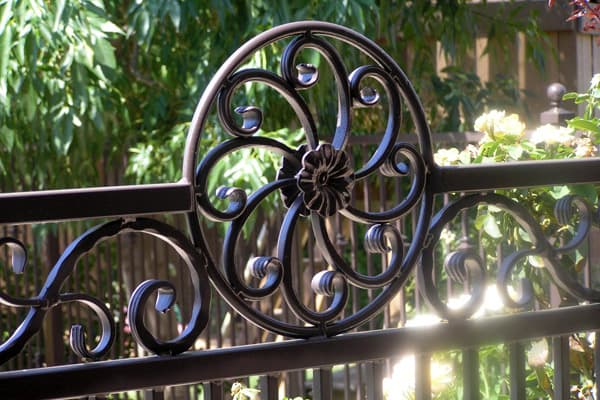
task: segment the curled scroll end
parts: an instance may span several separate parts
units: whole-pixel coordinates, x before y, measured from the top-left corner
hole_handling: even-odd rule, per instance
[[[554,209],[554,213],[558,223],[562,225],[566,225],[570,223],[571,218],[575,215],[574,205],[575,195],[568,195],[559,199],[556,203]]]
[[[400,235],[394,227],[388,224],[377,224],[369,228],[365,236],[365,248],[368,253],[386,253],[393,250],[393,244],[389,241],[394,240],[398,242],[401,241]]]
[[[468,273],[476,273],[479,271],[483,270],[483,262],[479,256],[472,252],[458,251],[454,251],[445,258],[444,265],[446,271],[448,275],[454,282],[462,284],[467,282]]]
[[[279,258],[268,256],[250,258],[246,266],[246,272],[251,276],[260,280],[264,280],[261,287],[257,289],[253,288],[248,288],[243,291],[247,299],[260,300],[274,293],[279,286],[283,278],[283,266]]]
[[[566,195],[559,199],[555,204],[554,213],[560,225],[566,225],[571,223],[571,219],[577,214],[583,219],[591,219],[593,211],[589,203],[579,196],[575,195]]]
[[[519,282],[517,290],[515,294],[510,294],[508,284],[504,282],[497,284],[499,294],[504,304],[508,307],[515,309],[525,309],[533,303],[534,299],[534,291],[533,286],[530,280],[526,278],[521,278]]]
[[[265,276],[273,274],[281,275],[283,268],[280,260],[275,257],[254,257],[249,260],[247,266],[250,275],[258,279],[263,279]]]
[[[0,240],[0,245],[6,245],[10,249],[11,253],[11,265],[14,273],[19,274],[23,274],[25,266],[27,262],[27,253],[24,244],[18,240],[13,238],[4,238]]]
[[[89,352],[85,343],[85,329],[82,325],[76,324],[71,327],[69,341],[72,351],[80,357],[86,359],[94,358],[90,352]]]
[[[314,85],[318,81],[319,77],[318,69],[313,64],[301,63],[296,65],[297,75],[297,81],[298,85],[302,88],[308,88]]]
[[[239,188],[223,186],[219,186],[216,191],[216,196],[220,199],[229,201],[229,206],[227,212],[231,217],[232,219],[237,217],[242,214],[246,206],[247,200],[247,196],[244,190]]]
[[[110,347],[110,342],[101,344],[93,350],[89,350],[86,344],[86,328],[79,324],[76,324],[71,327],[69,339],[69,343],[72,350],[76,355],[83,359],[90,360],[97,360],[107,353]]]
[[[241,106],[235,108],[234,111],[241,116],[243,120],[242,124],[241,129],[246,135],[251,135],[257,132],[260,128],[262,124],[263,118],[262,111],[258,107],[252,106]]]
[[[311,288],[317,295],[321,295],[329,297],[333,296],[337,291],[341,290],[344,284],[344,279],[342,275],[334,271],[326,270],[320,272],[315,274],[311,282]]]
[[[397,144],[393,149],[388,157],[380,167],[380,171],[384,176],[391,177],[401,177],[408,176],[411,172],[418,173],[423,173],[425,167],[421,158],[417,150],[409,144]]]
[[[172,288],[168,287],[158,289],[155,307],[156,310],[162,313],[168,312],[175,303],[176,299],[176,292]]]

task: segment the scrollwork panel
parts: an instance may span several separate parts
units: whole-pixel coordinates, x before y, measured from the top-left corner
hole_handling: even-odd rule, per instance
[[[566,254],[575,251],[585,243],[591,225],[594,219],[592,207],[580,197],[569,195],[556,201],[555,219],[562,228],[550,236],[543,229],[544,221],[533,212],[509,197],[492,193],[463,196],[450,202],[437,213],[432,222],[428,243],[423,252],[421,266],[418,270],[418,278],[422,293],[432,308],[443,318],[448,320],[469,318],[478,310],[483,301],[485,286],[494,283],[504,307],[515,309],[532,308],[535,300],[541,306],[548,303],[549,291],[545,282],[550,279],[565,295],[581,301],[597,301],[600,292],[581,283],[569,270],[574,264],[562,259]],[[477,218],[462,220],[462,224],[469,223],[482,229],[497,242],[499,251],[495,254],[488,254],[467,244],[463,237],[457,248],[446,250],[443,265],[448,280],[463,284],[468,276],[471,297],[460,307],[449,307],[441,296],[440,279],[436,275],[436,260],[439,256],[436,249],[445,229],[454,220],[465,217],[466,210],[478,210]],[[496,217],[504,223],[497,225]],[[497,268],[495,275],[490,273]],[[511,229],[504,232],[500,229]],[[572,232],[565,236],[566,231]]]
[[[210,291],[203,258],[180,231],[163,222],[148,219],[115,220],[89,229],[70,243],[49,273],[38,294],[30,297],[15,297],[4,292],[0,293],[1,302],[8,307],[26,310],[19,327],[9,333],[0,346],[0,358],[3,362],[16,355],[36,332],[40,330],[47,312],[52,309],[64,308],[60,315],[67,322],[74,321],[68,335],[71,349],[76,356],[86,359],[98,359],[110,351],[117,335],[117,320],[120,339],[130,328],[134,339],[147,350],[159,354],[175,354],[187,350],[199,336],[208,321]],[[147,328],[145,304],[154,291],[158,291],[156,310],[162,312],[175,305],[175,285],[170,282],[156,279],[143,282],[133,293],[128,307],[121,306],[113,308],[116,297],[123,296],[119,283],[123,282],[122,276],[115,279],[114,273],[121,270],[114,267],[109,248],[96,245],[123,232],[137,232],[152,236],[169,246],[187,268],[193,289],[188,291],[193,299],[189,320],[181,322],[181,330],[174,339],[156,337],[161,332],[150,332]],[[25,253],[25,247],[14,239],[4,239],[3,243],[18,247],[18,251]],[[118,258],[131,249],[118,248]],[[89,268],[92,262],[100,268]],[[124,324],[127,312],[129,325]],[[84,307],[71,307],[73,303]],[[60,332],[61,326],[53,327]]]

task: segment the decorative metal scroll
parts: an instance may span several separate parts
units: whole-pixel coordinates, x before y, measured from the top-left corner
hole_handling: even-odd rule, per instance
[[[213,255],[208,262],[209,275],[217,290],[239,313],[258,325],[273,332],[292,337],[305,337],[336,334],[353,328],[376,315],[404,284],[418,258],[429,222],[432,206],[432,195],[426,189],[428,165],[432,163],[430,135],[421,105],[411,85],[400,67],[376,44],[355,32],[333,24],[317,22],[302,22],[284,25],[261,34],[244,45],[227,60],[210,83],[198,105],[188,138],[184,163],[184,178],[194,182],[198,210],[189,217],[194,243],[204,253],[209,254],[199,220],[204,217],[228,223],[221,254]],[[281,157],[278,174],[273,180],[248,195],[245,187],[220,187],[216,196],[230,203],[225,209],[219,209],[208,191],[208,182],[218,162],[230,154],[245,148],[266,149]],[[286,209],[279,232],[276,254],[266,254],[247,260],[247,272],[261,282],[253,286],[244,279],[237,250],[244,227],[250,216],[268,196],[279,193],[280,205]],[[261,134],[262,122],[268,115],[252,104],[234,104],[235,93],[247,84],[268,86],[279,94],[283,105],[288,105],[293,109],[304,132],[304,143],[296,149]],[[326,228],[327,218],[338,215],[368,227],[364,240],[366,251],[389,255],[388,267],[374,275],[366,275],[352,268],[338,251]],[[348,147],[349,138],[353,133],[352,115],[355,107],[381,107],[383,96],[387,99],[387,125],[381,142],[364,165],[353,165]],[[328,96],[337,101],[337,122],[334,130],[329,132],[319,126],[311,108],[300,92],[309,91],[318,84],[322,72],[316,66],[296,61],[302,51],[316,51],[326,63],[335,83],[335,91]],[[356,208],[352,203],[355,183],[374,175],[407,180],[409,188],[404,198],[388,210],[376,212]],[[311,282],[296,282],[292,257],[292,238],[301,220],[310,223],[318,248],[330,267],[315,274]],[[222,128],[230,137],[210,150],[202,159],[198,160],[199,143],[209,115],[215,106]],[[281,42],[285,45],[278,74],[263,68],[245,68],[247,60],[270,44]],[[279,292],[297,318],[297,323],[288,322],[263,312],[253,304]],[[351,286],[362,290],[380,289],[378,296],[350,316],[345,308]],[[399,141],[401,107],[408,107],[416,130],[418,147]],[[394,222],[417,209],[417,227],[410,244],[405,244]],[[305,305],[295,290],[297,286],[311,288],[314,293],[328,297],[330,301],[325,309],[315,309]],[[338,45],[350,46],[362,53],[369,62],[350,70],[338,52]],[[383,89],[382,94],[367,84],[373,78]],[[236,122],[233,109],[241,122]]]
[[[561,225],[568,225],[575,215],[577,221],[572,238],[566,243],[560,246],[555,245],[545,236],[539,223],[528,210],[512,199],[498,194],[484,193],[463,196],[442,208],[433,219],[426,247],[423,249],[422,264],[418,271],[418,279],[424,296],[431,307],[443,318],[449,320],[470,318],[482,304],[485,290],[487,269],[481,257],[470,246],[450,252],[444,259],[444,267],[449,278],[456,283],[464,283],[468,276],[471,295],[468,301],[459,308],[449,308],[440,297],[435,278],[435,249],[443,229],[456,217],[465,210],[482,205],[497,207],[510,215],[527,234],[531,242],[530,247],[517,250],[503,259],[496,276],[496,286],[504,304],[509,308],[520,309],[532,305],[534,298],[533,286],[529,278],[521,278],[519,295],[515,299],[509,290],[512,274],[517,264],[532,256],[540,257],[553,282],[567,294],[582,301],[600,301],[600,291],[582,285],[564,269],[560,262],[560,256],[576,249],[585,242],[594,219],[593,208],[581,198],[573,195],[566,196],[557,201],[555,208],[555,216]]]
[[[135,341],[154,354],[177,354],[189,349],[208,323],[210,295],[209,279],[220,295],[240,314],[263,329],[289,337],[331,336],[352,329],[374,317],[400,290],[419,261],[423,261],[417,273],[427,301],[445,319],[469,318],[481,303],[487,271],[482,259],[475,253],[459,249],[446,257],[446,272],[451,279],[463,283],[468,275],[472,289],[472,299],[460,310],[451,310],[439,297],[434,277],[434,251],[444,227],[463,210],[483,204],[497,206],[512,216],[530,236],[532,245],[505,258],[497,276],[498,287],[507,305],[520,308],[532,302],[531,282],[523,280],[521,297],[514,299],[508,292],[508,282],[517,263],[527,256],[541,256],[554,282],[567,293],[582,300],[600,301],[600,292],[583,287],[559,266],[559,255],[578,247],[586,237],[592,220],[592,208],[574,195],[558,201],[557,218],[564,224],[576,213],[579,222],[572,240],[561,247],[553,246],[529,212],[512,200],[496,194],[469,194],[445,206],[433,219],[434,193],[431,177],[436,176],[429,129],[420,102],[402,69],[380,47],[360,34],[334,24],[304,21],[284,25],[264,32],[240,47],[219,69],[205,91],[196,110],[187,139],[183,169],[183,183],[189,183],[196,207],[187,214],[191,238],[165,223],[146,218],[114,220],[92,228],[71,243],[53,267],[37,297],[17,298],[0,291],[0,303],[8,307],[29,309],[22,323],[0,347],[0,364],[18,354],[29,339],[40,330],[47,311],[63,303],[76,302],[86,305],[96,314],[101,326],[100,338],[93,348],[88,346],[84,327],[76,325],[71,328],[70,342],[72,350],[82,358],[97,359],[107,352],[115,338],[114,318],[103,300],[83,293],[61,293],[62,285],[75,269],[78,259],[100,242],[130,230],[151,235],[171,246],[187,266],[194,296],[191,317],[178,337],[167,341],[156,338],[144,324],[145,305],[156,292],[156,311],[165,312],[175,303],[175,286],[164,280],[146,280],[133,291],[128,308],[128,319]],[[219,187],[215,197],[228,203],[223,208],[208,191],[209,180],[223,178],[214,171],[220,160],[243,149],[264,149],[278,157],[277,173],[271,181],[252,191],[244,187]],[[278,93],[282,105],[291,107],[304,134],[302,144],[293,148],[262,133],[261,128],[268,115],[253,104],[235,104],[236,93],[248,85],[264,85]],[[369,275],[358,270],[342,255],[326,227],[332,217],[341,217],[365,227],[364,248],[368,253],[379,253],[387,261],[381,271]],[[275,198],[283,215],[274,252],[253,256],[238,254],[245,227],[267,198]],[[348,141],[355,132],[352,117],[356,108],[387,112],[387,123],[381,141],[366,160],[353,161]],[[355,200],[357,184],[375,176],[404,184],[404,197],[387,209],[375,211],[361,209]],[[294,234],[301,224],[309,225],[315,242],[327,265],[307,281],[299,281],[292,258]],[[337,105],[336,125],[330,132],[320,124],[303,94],[318,86],[324,68],[330,71],[335,88],[330,95]],[[246,66],[248,59],[275,43],[284,45],[278,72]],[[229,136],[200,157],[200,140],[212,113],[217,114],[221,129]],[[226,226],[218,254],[211,253],[202,223],[206,218]],[[20,274],[28,261],[24,244],[6,237],[0,243],[11,250],[13,271]],[[297,319],[284,320],[256,304],[274,295],[279,295]],[[404,107],[410,112],[416,145],[401,141],[401,117]],[[345,45],[360,53],[364,64],[350,68],[337,50]],[[322,308],[309,306],[297,292],[298,287],[329,299]],[[356,289],[376,294],[368,303],[347,307],[350,291]],[[398,228],[400,220],[411,214],[414,227],[410,243],[406,243]],[[297,62],[302,52],[316,52],[326,63],[320,66]]]
[[[100,323],[101,330],[99,342],[91,349],[86,342],[85,328],[80,325],[73,325],[70,333],[70,345],[74,353],[85,359],[98,359],[108,352],[115,338],[115,327],[114,318],[103,299],[83,293],[62,293],[61,288],[68,277],[73,273],[79,259],[102,241],[124,232],[138,232],[151,235],[166,243],[174,249],[188,268],[190,277],[194,290],[194,297],[191,317],[183,331],[178,337],[165,341],[155,338],[144,325],[145,304],[153,292],[157,290],[156,311],[165,312],[175,303],[175,288],[170,282],[161,280],[148,280],[141,283],[132,294],[128,309],[128,318],[135,340],[146,349],[156,354],[175,354],[183,352],[190,347],[207,324],[210,298],[210,291],[204,258],[197,251],[186,236],[167,224],[152,219],[140,218],[137,219],[119,219],[91,228],[71,243],[51,270],[44,285],[36,297],[28,298],[16,298],[0,291],[0,304],[15,308],[29,308],[28,312],[20,325],[5,342],[0,345],[0,364],[17,355],[30,338],[41,329],[43,319],[49,310],[64,303],[77,302],[89,307],[96,315]],[[0,245],[8,246],[12,252],[12,261],[13,271],[17,273],[23,272],[27,259],[25,246],[17,240],[10,238],[0,239]]]

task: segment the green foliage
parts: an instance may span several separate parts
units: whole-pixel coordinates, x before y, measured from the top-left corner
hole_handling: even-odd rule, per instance
[[[537,128],[526,138],[525,127],[516,115],[507,115],[501,111],[492,110],[478,118],[475,123],[475,129],[484,132],[485,136],[477,146],[468,145],[466,149],[440,149],[435,156],[438,164],[474,164],[534,160],[566,159],[595,156],[598,137],[593,131],[578,133],[571,129],[547,125]],[[486,266],[496,265],[501,257],[516,251],[532,247],[532,239],[518,222],[503,211],[494,206],[481,206],[468,216],[479,233],[470,238],[475,243],[479,243],[480,248],[486,256]],[[576,219],[564,226],[558,224],[554,215],[554,207],[558,199],[570,194],[580,195],[591,204],[596,204],[598,197],[597,187],[590,185],[542,187],[522,189],[497,190],[531,211],[549,240],[554,243],[566,242],[573,236]],[[581,395],[590,392],[591,367],[593,363],[589,355],[592,351],[586,337],[572,336],[571,341],[571,357],[577,386],[573,386],[574,393]],[[513,274],[515,281],[525,276],[532,282],[538,306],[545,307],[549,305],[548,278],[542,260],[537,257],[527,257]],[[552,366],[547,361],[547,346],[545,355],[533,363],[526,381],[527,398],[540,398],[552,395]],[[487,378],[502,375],[499,371],[481,373],[482,398],[503,398],[499,389],[504,383],[500,380]],[[560,261],[567,272],[577,275],[585,260],[586,248],[564,254]],[[506,364],[507,352],[497,345],[480,350],[481,364],[489,368],[490,363]],[[454,249],[459,243],[456,237],[450,237],[446,245]],[[588,101],[594,101],[586,94],[567,96],[572,99],[581,96]],[[591,114],[586,114],[581,120],[588,118]],[[459,232],[461,227],[453,225]]]
[[[589,87],[586,93],[576,93],[574,92],[568,93],[563,96],[563,100],[571,100],[576,104],[586,103],[586,107],[583,116],[576,117],[568,121],[568,124],[571,128],[590,133],[593,137],[595,142],[600,142],[600,118],[597,117],[597,111],[600,106],[600,74],[595,74],[591,81]]]
[[[102,1],[88,0],[47,2],[40,0],[4,0],[0,6],[0,51],[2,55],[0,67],[0,115],[1,137],[0,168],[3,189],[22,189],[48,187],[88,182],[98,175],[97,164],[105,153],[114,154],[117,150],[123,152],[123,138],[112,119],[122,100],[115,83],[117,65],[112,41],[121,36],[123,32],[110,20]],[[66,179],[72,174],[77,178],[76,183]]]
[[[346,25],[374,38],[407,70],[419,93],[436,93],[424,99],[435,129],[461,129],[489,103],[488,99],[495,95],[500,103],[518,104],[519,92],[515,83],[509,78],[485,85],[458,70],[473,49],[476,26],[485,26],[488,31],[489,49],[505,46],[513,41],[516,32],[523,32],[529,39],[541,35],[533,22],[506,24],[504,18],[488,18],[462,0],[434,3],[397,1],[349,0],[342,5],[329,2],[313,2],[263,1],[248,2],[237,1],[215,2],[170,2],[178,5],[156,2],[147,2],[131,5],[121,20],[128,21],[129,28],[118,58],[132,85],[133,99],[147,99],[132,115],[139,115],[132,120],[140,122],[137,142],[132,151],[149,157],[132,157],[128,171],[140,183],[168,178],[175,179],[180,175],[170,176],[170,171],[177,171],[184,140],[173,140],[171,135],[184,135],[185,129],[176,126],[188,123],[201,92],[218,66],[243,42],[257,33],[276,25],[295,20],[318,19]],[[265,111],[264,132],[276,131],[284,127],[294,129],[299,126],[290,107],[281,107],[283,100],[261,85],[254,85],[243,93],[244,103],[257,106]],[[324,131],[335,123],[335,102],[331,102],[331,86],[320,84],[306,93]],[[248,62],[252,65],[276,71],[282,47],[271,46]],[[455,72],[437,80],[438,85],[431,90],[435,75],[436,41]],[[205,128],[201,149],[208,148],[224,138],[214,119]],[[368,130],[379,123],[361,117],[356,121]],[[311,63],[319,65],[320,57],[315,54],[305,54]],[[356,57],[351,54],[343,54],[350,64],[356,64]],[[327,70],[323,67],[321,82],[326,82]]]
[[[474,46],[473,34],[483,26],[489,39],[489,51],[511,43],[516,32],[522,32],[536,44],[543,42],[534,21],[507,24],[505,18],[489,18],[463,0],[424,2],[347,0],[341,5],[333,2],[245,1],[238,0],[148,1],[80,0],[51,2],[40,0],[0,0],[0,171],[3,190],[32,189],[100,184],[111,180],[106,177],[123,173],[123,163],[128,163],[127,176],[137,182],[173,181],[179,179],[184,139],[193,111],[202,91],[219,65],[243,42],[257,33],[276,25],[295,20],[318,19],[346,25],[374,38],[407,70],[419,93],[435,93],[424,98],[434,129],[460,129],[488,103],[489,97],[504,92],[511,100],[518,97],[509,78],[498,87],[480,83],[476,78],[457,69],[468,57]],[[336,112],[327,84],[306,95],[314,102],[319,121],[329,118]],[[291,110],[279,107],[262,126],[266,132],[298,128]],[[268,110],[278,101],[272,92],[258,85],[244,94],[247,102]],[[282,49],[274,46],[250,62],[274,70]],[[223,132],[216,128],[216,121],[209,121],[203,140],[203,149],[223,139]],[[435,79],[436,41],[450,66],[445,77]],[[366,121],[367,130],[381,122]],[[131,148],[129,161],[122,156]],[[320,57],[306,55],[317,63]]]
[[[520,122],[517,115],[507,115],[502,111],[493,110],[477,118],[474,128],[486,134],[477,146],[468,146],[465,150],[451,149],[441,149],[435,155],[438,164],[474,164],[534,160],[544,160],[589,157],[595,155],[594,141],[587,136],[576,135],[575,130],[547,125],[538,128],[525,138],[525,125]],[[591,204],[595,204],[598,198],[597,189],[592,185],[571,185],[563,186],[500,190],[496,192],[506,195],[534,213],[547,237],[566,240],[574,233],[572,225],[562,226],[558,224],[554,215],[554,207],[557,200],[569,194],[576,194],[582,196]],[[498,262],[498,239],[502,238],[502,253],[507,254],[516,250],[531,247],[531,238],[519,224],[505,212],[495,207],[481,206],[474,218],[474,226],[484,235],[472,238],[474,243],[481,243],[487,258],[487,265],[493,265]],[[522,268],[533,282],[539,304],[548,304],[547,293],[543,288],[544,275],[539,273],[540,261],[537,257],[529,257],[527,261],[532,266],[538,268]],[[569,254],[565,254],[561,261],[567,269],[577,270],[583,258],[582,254],[578,251]]]
[[[432,79],[435,101],[444,107],[431,108],[430,114],[433,121],[439,121],[436,129],[442,132],[449,131],[462,131],[469,130],[473,125],[475,117],[479,115],[486,109],[495,108],[522,107],[520,94],[516,83],[513,79],[498,75],[488,82],[482,82],[478,75],[456,66],[451,66],[443,69],[443,76],[434,75]]]

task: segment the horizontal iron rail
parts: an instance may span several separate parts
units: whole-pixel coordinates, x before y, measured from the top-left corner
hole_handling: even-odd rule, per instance
[[[587,159],[549,160],[467,165],[463,166],[447,166],[434,168],[431,175],[432,183],[432,189],[435,193],[481,191],[487,191],[496,189],[591,183],[600,182],[600,158],[589,158]]]
[[[117,392],[147,388],[215,381],[251,375],[261,375],[280,371],[304,369],[363,361],[384,359],[408,353],[432,352],[456,348],[474,348],[482,345],[502,342],[509,343],[532,338],[555,336],[600,329],[600,303],[555,309],[439,324],[430,326],[401,328],[341,335],[336,337],[289,341],[241,346],[231,348],[189,352],[176,356],[162,356],[107,361],[0,373],[0,398],[55,398],[80,396],[90,394]]]
[[[174,213],[191,211],[193,207],[193,188],[191,184],[184,182],[176,183],[102,187],[24,192],[0,193],[0,210],[5,210],[0,216],[0,224],[15,224],[124,216],[131,216],[164,213]],[[432,170],[431,179],[433,193],[481,191],[505,188],[588,183],[600,182],[600,158],[575,160],[535,161],[457,166],[436,167]]]
[[[90,218],[145,215],[152,214],[186,212],[192,210],[193,187],[188,183],[179,182],[177,183],[124,186],[112,186],[88,188],[6,193],[0,193],[0,224],[15,224],[71,220]]]

